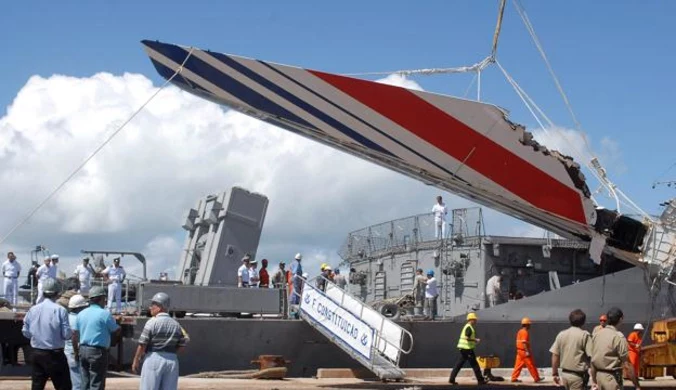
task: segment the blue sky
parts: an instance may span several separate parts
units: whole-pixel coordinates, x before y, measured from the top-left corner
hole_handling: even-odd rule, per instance
[[[404,1],[336,2],[297,1],[203,1],[192,4],[170,1],[8,2],[0,15],[0,51],[5,59],[0,62],[0,107],[6,108],[30,76],[60,74],[82,77],[102,71],[143,73],[159,84],[158,78],[138,43],[146,38],[196,46],[273,61],[342,73],[473,64],[489,52],[497,6],[497,1],[429,1],[419,5]],[[566,90],[584,128],[596,147],[602,137],[609,137],[618,143],[626,169],[607,166],[615,181],[648,210],[655,211],[657,202],[674,195],[673,189],[650,189],[651,182],[676,159],[673,149],[676,133],[673,90],[676,84],[672,69],[675,45],[671,25],[676,9],[676,2],[651,2],[523,1],[525,7]],[[559,125],[572,127],[571,121],[512,4],[508,3],[498,57],[502,64]],[[483,99],[509,109],[513,120],[532,126],[533,121],[496,68],[491,68],[483,76]],[[415,78],[428,90],[462,96],[471,78],[467,76],[438,76]],[[663,179],[676,179],[675,167]]]
[[[0,52],[4,60],[0,61],[0,118],[30,77],[60,74],[85,78],[100,72],[144,74],[158,85],[162,82],[138,43],[143,39],[155,39],[338,73],[471,65],[489,54],[498,1],[430,1],[420,5],[402,1],[338,2],[297,1],[218,1],[188,3],[169,1],[9,2],[4,4],[0,17]],[[605,166],[616,183],[648,212],[658,212],[658,203],[676,194],[673,188],[650,189],[651,183],[675,161],[676,121],[673,116],[676,81],[672,74],[674,51],[672,17],[676,12],[676,2],[522,1],[579,118],[596,150],[604,137],[611,139],[619,151]],[[513,5],[508,2],[498,55],[500,62],[559,126],[574,126]],[[513,120],[533,128],[536,124],[495,66],[483,73],[482,99],[509,109]],[[415,77],[426,90],[454,95],[463,95],[471,79],[470,75]],[[348,229],[403,216],[393,201],[392,209],[378,217],[367,215]],[[326,247],[333,253],[348,227],[340,227]],[[164,230],[180,241],[182,232],[171,222]],[[65,236],[55,239],[63,245],[82,238]],[[676,181],[676,167],[661,178]],[[427,204],[410,208],[423,213]],[[296,251],[284,247],[283,255]]]

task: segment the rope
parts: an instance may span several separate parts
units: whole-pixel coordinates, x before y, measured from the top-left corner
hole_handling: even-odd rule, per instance
[[[599,172],[592,166],[590,161],[586,158],[584,153],[578,149],[575,143],[571,141],[565,132],[556,130],[556,126],[530,97],[509,74],[503,66],[496,59],[495,63],[502,72],[505,77],[537,122],[542,130],[547,134],[549,134],[549,130],[545,127],[540,119],[535,113],[535,110],[547,122],[552,130],[557,132],[562,135],[564,140],[580,157],[584,164],[595,178],[607,189],[609,193],[614,194],[614,189],[610,187],[607,180],[602,179]],[[619,204],[619,199],[615,196],[615,197]],[[584,135],[581,131],[582,135],[584,138]]]
[[[375,72],[347,73],[343,74],[345,76],[376,76],[396,74],[403,76],[420,75],[448,74],[457,73],[461,73],[476,72],[482,70],[488,66],[493,62],[493,58],[489,56],[481,61],[470,66],[466,66],[449,68],[427,68],[408,70],[387,71]]]
[[[187,61],[191,56],[194,48],[190,48],[189,52],[184,60],[171,77],[166,80],[161,87],[150,96],[137,110],[100,145],[69,175],[33,209],[21,220],[8,231],[0,240],[0,245],[18,229],[28,221],[36,213],[57,193],[92,159],[122,130],[176,77],[182,70]]]
[[[578,131],[582,132],[582,128],[574,112],[566,94],[559,80],[554,71],[552,66],[532,25],[526,13],[519,0],[515,0],[513,3],[525,25],[534,43],[545,63],[549,72],[552,77],[559,92],[569,112]],[[582,133],[584,141],[589,153],[593,155],[591,148],[584,133]]]

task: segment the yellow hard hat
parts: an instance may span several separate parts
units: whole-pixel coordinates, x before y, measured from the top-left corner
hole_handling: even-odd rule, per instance
[[[328,265],[327,263],[322,263],[320,266],[320,270],[324,270]]]
[[[467,314],[467,318],[466,319],[467,321],[472,320],[478,320],[478,316],[473,312],[471,312]]]
[[[530,325],[531,323],[531,322],[530,318],[526,317],[523,317],[521,321],[521,325]]]

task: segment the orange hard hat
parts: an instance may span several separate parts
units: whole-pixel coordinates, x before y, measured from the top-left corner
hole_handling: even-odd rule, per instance
[[[523,317],[521,321],[521,325],[530,325],[531,323],[531,322],[530,318],[526,317]]]
[[[607,315],[604,314],[600,316],[599,321],[606,321],[608,320]]]

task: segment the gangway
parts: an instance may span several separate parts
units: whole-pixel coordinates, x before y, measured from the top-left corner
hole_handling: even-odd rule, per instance
[[[405,373],[399,366],[401,355],[410,353],[413,346],[413,337],[409,332],[350,294],[320,275],[312,279],[304,280],[299,309],[301,318],[360,363],[383,380],[400,380],[405,377]],[[326,288],[322,289],[317,287],[317,281],[322,281]]]

